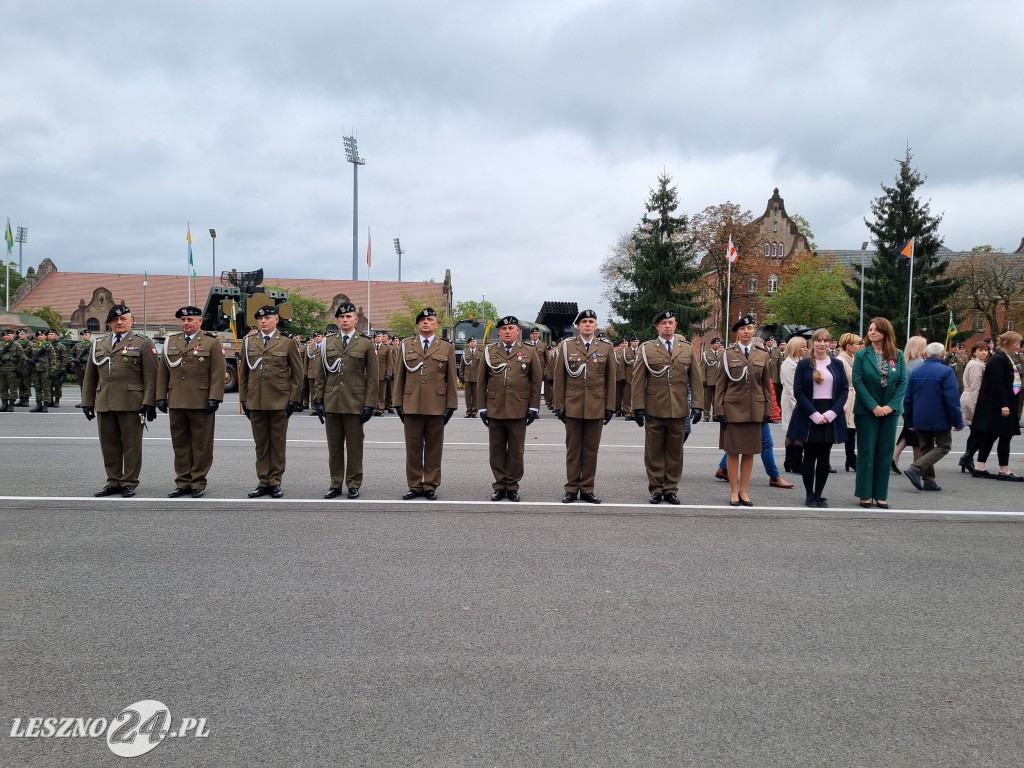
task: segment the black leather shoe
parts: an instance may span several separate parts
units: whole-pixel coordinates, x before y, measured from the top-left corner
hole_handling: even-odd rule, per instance
[[[570,503],[575,501],[577,497],[577,494],[573,492],[566,492],[561,499],[562,503]]]
[[[349,499],[354,499],[359,498],[360,494],[360,489],[352,487],[347,489],[347,495]]]
[[[167,494],[168,498],[179,498],[189,493],[188,489],[176,488]]]
[[[650,494],[649,503],[654,504],[660,504],[663,498],[662,494],[658,492],[654,492]]]
[[[96,497],[104,497],[114,495],[120,493],[121,489],[117,487],[106,485],[99,491],[93,494]]]
[[[918,491],[923,491],[923,481],[921,475],[915,470],[911,468],[907,468],[903,473],[911,482]]]
[[[490,499],[492,501],[498,501],[504,499],[506,496],[506,491],[502,489],[497,489],[492,492]]]
[[[823,497],[817,497],[817,506],[820,508],[829,508],[828,499]]]
[[[280,498],[284,496],[283,491],[280,485],[273,485],[268,488],[269,495],[273,498]]]
[[[419,497],[423,495],[421,491],[414,489],[410,488],[401,498],[404,500],[411,500]]]
[[[135,487],[129,486],[123,486],[121,489],[121,496],[128,498],[136,496],[136,491]]]
[[[740,505],[742,506],[749,507],[753,507],[754,505],[751,499],[744,499],[740,498]]]
[[[269,493],[269,488],[264,486],[259,486],[247,493],[247,498],[257,498]]]
[[[603,501],[592,493],[580,493],[580,499],[588,503],[595,504],[599,504]]]
[[[437,499],[436,491],[433,489],[424,490],[423,495],[424,498],[432,501]]]
[[[664,496],[664,501],[670,504],[677,505],[681,503],[677,495],[673,493],[665,493]]]
[[[205,489],[200,489],[192,489],[190,496],[195,499],[202,498],[205,494]]]
[[[332,499],[342,494],[342,489],[331,487],[324,495],[324,499]]]
[[[506,497],[508,501],[515,502],[520,502],[520,496],[518,492],[519,491],[511,490],[506,492]]]

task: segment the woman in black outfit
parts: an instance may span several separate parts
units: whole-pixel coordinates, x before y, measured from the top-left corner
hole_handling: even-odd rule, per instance
[[[972,427],[980,432],[977,459],[972,476],[1009,481],[1022,482],[1024,478],[1011,472],[1009,465],[1010,443],[1012,437],[1021,434],[1018,407],[1018,394],[1021,390],[1020,372],[1016,368],[1009,356],[1023,338],[1019,333],[1009,331],[999,335],[997,348],[986,365],[979,392]],[[995,474],[988,472],[985,465],[992,447],[998,440],[997,453],[999,472]]]

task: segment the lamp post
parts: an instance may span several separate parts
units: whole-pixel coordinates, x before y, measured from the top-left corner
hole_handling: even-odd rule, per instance
[[[863,340],[864,334],[864,297],[865,275],[865,257],[868,241],[864,241],[861,248],[862,252],[861,263],[861,280],[860,311],[859,334]]]
[[[357,141],[354,135],[343,137],[347,161],[353,164],[353,244],[352,267],[352,280],[358,280],[358,166],[365,165],[366,161],[359,156]]]
[[[22,263],[22,246],[27,240],[27,227],[22,226],[18,226],[16,231],[15,240],[19,245],[19,274],[24,275],[24,271]]]
[[[216,266],[215,268],[216,260],[215,252],[216,230],[210,227],[209,231],[212,242],[212,274],[211,289],[215,288],[216,284]]]
[[[401,282],[401,270],[402,256],[404,252],[401,246],[400,242],[400,238],[397,237],[393,239],[395,250],[398,256],[398,281]]]

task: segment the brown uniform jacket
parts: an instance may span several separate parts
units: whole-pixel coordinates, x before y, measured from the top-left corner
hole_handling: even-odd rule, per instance
[[[480,367],[477,380],[477,397],[482,409],[486,409],[489,418],[500,419],[525,419],[529,408],[539,409],[541,384],[543,369],[535,348],[517,341],[514,345],[510,355],[500,341],[489,345],[480,356]]]
[[[96,339],[89,357],[81,393],[81,405],[94,408],[97,412],[124,411],[137,411],[143,405],[154,405],[156,397],[157,361],[156,349],[152,340],[129,330],[116,347],[112,349],[113,334]]]
[[[318,356],[313,398],[323,400],[325,410],[332,413],[359,414],[363,407],[374,407],[377,395],[379,358],[375,353],[373,342],[354,331],[347,347],[343,348],[341,332],[326,339]],[[337,365],[337,371],[328,371],[326,366],[333,368]]]
[[[455,349],[452,343],[435,335],[425,357],[420,340],[417,335],[401,341],[394,388],[394,404],[409,414],[428,415],[442,415],[447,408],[456,409],[458,404]]]
[[[770,362],[769,364],[771,381],[777,384],[780,382],[781,370],[781,364],[784,357],[784,354],[777,345],[770,350],[769,355]]]
[[[691,344],[679,335],[674,335],[671,356],[659,339],[644,342],[638,350],[632,378],[632,409],[645,409],[648,415],[658,418],[682,419],[689,415],[687,390],[690,389],[693,408],[704,409],[703,377]]]
[[[239,365],[239,401],[250,410],[285,410],[289,401],[301,402],[303,381],[303,369],[301,353],[293,338],[284,336],[277,330],[264,350],[262,334],[258,333],[247,336],[243,339]]]
[[[700,357],[700,363],[705,379],[705,384],[709,386],[715,386],[720,369],[724,351],[723,349],[713,350],[709,344],[703,348]]]
[[[595,337],[588,353],[582,340],[576,335],[558,345],[556,358],[553,363],[554,388],[553,393],[553,405],[556,410],[564,410],[566,417],[588,419],[603,419],[606,410],[615,411],[615,383],[618,377],[611,342]]]
[[[478,379],[478,372],[482,364],[482,350],[479,346],[475,349],[471,348],[467,345],[463,350],[458,372],[464,382],[469,383],[475,383]]]
[[[762,422],[771,416],[771,383],[768,351],[752,344],[748,361],[737,342],[724,350],[722,365],[718,366],[714,404],[715,413],[726,417],[728,423]]]
[[[394,375],[395,371],[393,369],[392,361],[393,357],[390,345],[383,344],[378,347],[373,344],[375,354],[377,358],[377,379],[382,382],[388,374]]]
[[[168,400],[168,406],[173,409],[206,409],[209,400],[222,401],[224,393],[226,361],[220,340],[213,334],[200,331],[194,335],[188,348],[184,344],[184,334],[175,334],[165,340],[163,353],[158,364],[156,400]]]
[[[327,341],[324,341],[319,348],[315,343],[305,343],[302,356],[304,365],[305,376],[310,379],[314,379],[317,375],[317,371],[321,367],[319,363],[322,346]]]

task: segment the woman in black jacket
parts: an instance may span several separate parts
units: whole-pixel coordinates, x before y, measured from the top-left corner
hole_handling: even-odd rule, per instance
[[[986,365],[978,395],[972,427],[980,432],[977,461],[972,476],[1009,481],[1022,482],[1024,478],[1011,472],[1009,465],[1010,443],[1012,437],[1021,434],[1018,407],[1018,394],[1021,390],[1021,378],[1009,355],[1021,341],[1022,335],[1009,331],[998,336],[998,346]],[[987,471],[985,465],[992,447],[997,442],[997,457],[1000,471],[996,474]]]

